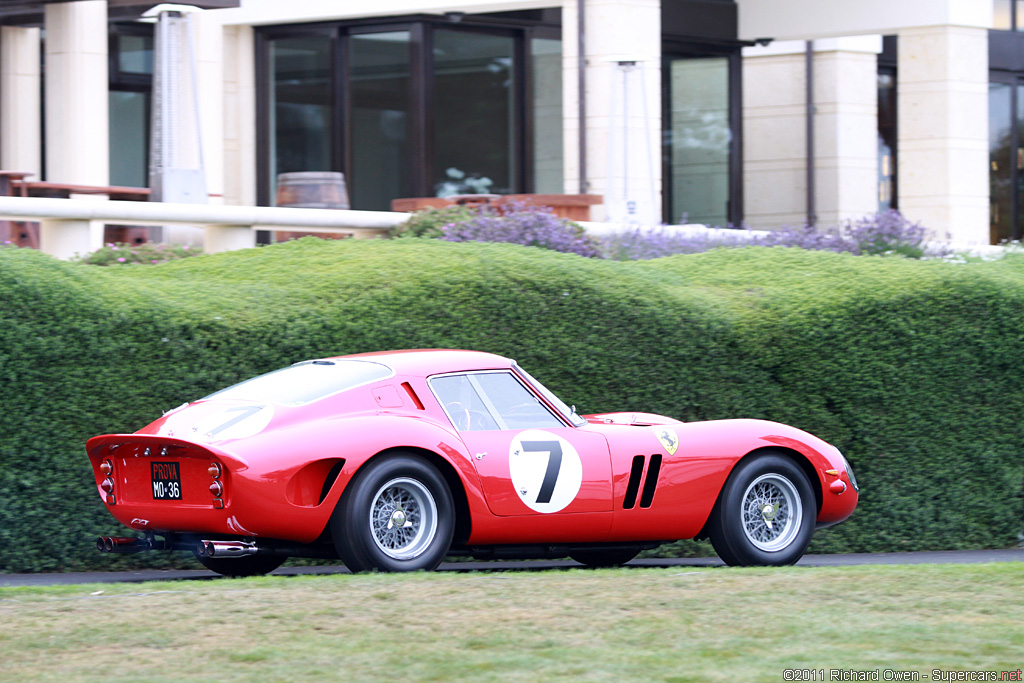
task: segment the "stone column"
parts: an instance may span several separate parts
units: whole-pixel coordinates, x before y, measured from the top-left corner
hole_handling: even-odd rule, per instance
[[[592,219],[620,222],[658,223],[661,219],[662,185],[661,162],[661,29],[659,0],[583,0],[585,4],[586,70],[586,146],[588,191],[605,197],[605,217],[595,214]],[[577,0],[565,0],[562,10],[563,36],[563,84],[565,190],[574,194],[580,187],[579,153]],[[619,66],[624,62],[634,62],[635,66]]]
[[[46,156],[47,180],[74,184],[109,185],[108,56],[107,3],[103,0],[84,0],[76,2],[45,4],[46,54]]]
[[[877,212],[877,53],[882,50],[879,36],[861,37],[817,40],[814,44],[813,116],[814,124],[815,211],[819,225],[825,226]],[[745,223],[757,229],[804,225],[807,220],[807,135],[806,42],[788,41],[744,50],[743,70]]]
[[[898,105],[898,200],[901,211],[910,219],[920,221],[940,238],[948,238],[958,243],[979,244],[989,242],[988,133],[987,127],[988,95],[987,30],[947,25],[904,29],[899,32],[897,91]]]
[[[225,26],[223,30],[224,68],[223,96],[224,118],[223,166],[224,172],[223,185],[224,203],[231,205],[256,205],[256,113],[254,47],[254,34],[251,26]]]
[[[2,26],[0,30],[0,169],[33,173],[37,180],[41,169],[40,51],[40,29]]]

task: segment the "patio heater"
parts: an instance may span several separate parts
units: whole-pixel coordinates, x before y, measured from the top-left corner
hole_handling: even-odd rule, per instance
[[[208,203],[200,134],[197,77],[193,36],[192,13],[200,10],[192,6],[164,4],[153,8],[145,16],[156,16],[149,179],[152,201],[184,203]]]
[[[623,57],[610,60],[617,68],[611,69],[608,162],[608,188],[606,198],[609,220],[617,223],[651,225],[658,223],[657,190],[654,183],[655,172],[645,73],[641,58]],[[637,114],[631,110],[638,98],[641,106],[642,133],[632,130],[631,121]],[[640,167],[646,161],[647,180],[637,177],[638,160]],[[639,79],[639,98],[630,86],[634,75]],[[639,160],[635,152],[637,142],[646,153],[644,160]]]

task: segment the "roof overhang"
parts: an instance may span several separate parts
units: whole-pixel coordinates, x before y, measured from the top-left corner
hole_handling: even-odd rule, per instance
[[[75,0],[0,0],[0,24],[11,25],[42,25],[45,5],[69,2]],[[107,0],[108,16],[112,19],[134,19],[156,6],[163,3],[152,0]],[[213,9],[236,8],[240,6],[240,0],[176,0],[177,4],[192,5],[201,9]]]

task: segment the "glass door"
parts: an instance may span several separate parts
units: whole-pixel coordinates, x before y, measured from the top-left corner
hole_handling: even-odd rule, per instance
[[[349,111],[348,118],[350,149],[348,168],[358,170],[347,176],[352,205],[363,210],[391,210],[391,199],[413,196],[412,161],[413,134],[411,128],[414,114],[412,101],[410,43],[412,34],[407,30],[354,34],[349,37]]]
[[[727,56],[688,57],[672,56],[666,58],[663,66],[664,150],[665,220],[671,224],[694,223],[723,227],[740,222],[738,194],[738,166],[737,162],[738,136],[732,104],[731,58]]]
[[[521,146],[517,111],[519,87],[516,70],[516,39],[510,35],[440,29],[433,30],[433,78],[432,195],[476,193],[510,194],[520,191],[518,154],[513,152]]]
[[[989,84],[989,146],[990,168],[990,239],[993,244],[1011,240],[1020,240],[1024,234],[1024,145],[1024,77],[1006,76]]]
[[[325,33],[275,38],[268,41],[267,52],[268,133],[270,138],[266,145],[269,158],[267,163],[269,194],[271,200],[276,194],[276,180],[278,173],[338,170],[334,161],[334,145],[333,125],[335,106],[333,83],[333,37]]]

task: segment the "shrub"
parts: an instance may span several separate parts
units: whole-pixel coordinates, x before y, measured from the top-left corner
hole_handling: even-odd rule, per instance
[[[140,264],[151,265],[202,254],[202,248],[196,246],[147,242],[141,244],[109,243],[98,250],[76,258],[76,261],[90,265],[106,266]]]
[[[473,219],[477,214],[476,210],[460,205],[455,205],[439,209],[431,207],[415,212],[409,220],[391,229],[390,236],[397,238],[417,237],[440,238],[444,235],[443,229],[445,225]]]
[[[504,205],[500,210],[484,208],[477,215],[469,219],[450,223],[443,227],[443,239],[452,242],[464,242],[469,241],[510,243],[543,248],[588,257],[597,257],[599,253],[594,240],[587,236],[582,227],[563,218],[556,216],[551,208],[535,206],[520,202]]]
[[[160,553],[115,557],[95,552],[95,536],[126,534],[100,503],[83,445],[90,435],[137,430],[170,408],[246,378],[306,358],[395,348],[470,347],[512,357],[582,412],[643,410],[690,420],[741,417],[766,418],[803,428],[835,444],[851,460],[863,487],[860,507],[848,522],[816,533],[811,551],[879,551],[1011,546],[1024,528],[1024,465],[1019,454],[1024,438],[1024,368],[1018,351],[1024,334],[1024,258],[956,265],[935,261],[872,259],[795,249],[736,249],[628,263],[591,259],[504,244],[454,244],[433,240],[303,240],[141,268],[82,268],[27,249],[0,249],[0,485],[0,571],[39,571],[167,565],[187,558]]]

